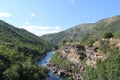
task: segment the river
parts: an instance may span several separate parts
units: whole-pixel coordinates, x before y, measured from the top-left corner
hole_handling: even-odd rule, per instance
[[[47,65],[47,64],[52,56],[55,52],[53,51],[51,51],[47,53],[45,57],[41,60],[40,60],[38,64],[44,67],[48,66]],[[57,75],[56,75],[51,71],[48,73],[49,75],[50,80],[61,80],[61,78]]]

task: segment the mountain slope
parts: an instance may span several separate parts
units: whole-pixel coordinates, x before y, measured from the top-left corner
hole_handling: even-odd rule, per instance
[[[50,50],[51,46],[48,42],[38,37],[27,31],[23,29],[19,29],[11,25],[8,25],[10,24],[3,22],[5,21],[0,21],[0,34],[1,38],[0,39],[0,43],[3,44],[4,43],[5,44],[9,44],[15,46],[13,45],[18,46],[22,46],[34,49],[39,51],[40,54],[41,52],[41,54],[46,52],[46,51]]]
[[[41,58],[41,57],[45,55],[45,51],[46,52],[52,49],[52,45],[50,44],[46,41],[38,37],[23,29],[20,29],[13,26],[3,21],[0,21],[0,79],[3,80],[41,80],[47,76],[47,70],[39,66],[38,65],[36,61],[37,60]]]
[[[50,42],[54,44],[58,44],[60,41],[65,40],[72,40],[77,41],[84,40],[90,37],[97,37],[97,36],[101,37],[103,33],[108,32],[112,32],[115,36],[116,38],[120,38],[119,33],[120,35],[120,27],[119,29],[120,25],[120,16],[115,16],[113,17],[108,18],[104,19],[103,19],[95,23],[91,23],[78,25],[65,31],[59,32],[60,33],[51,34],[43,35],[42,38],[44,38]]]

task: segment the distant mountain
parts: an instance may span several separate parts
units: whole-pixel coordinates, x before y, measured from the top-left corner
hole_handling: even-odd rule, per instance
[[[99,37],[99,38],[104,34],[102,33],[108,32],[112,32],[116,38],[120,38],[120,16],[113,16],[115,17],[111,17],[109,18],[103,19],[95,23],[81,24],[76,26],[64,31],[58,33],[52,34],[43,35],[42,38],[43,38],[54,44],[58,44],[60,41],[65,40],[69,41],[70,40],[77,41],[84,40],[90,37]]]
[[[46,69],[43,68],[39,66],[38,65],[36,61],[37,60],[41,58],[45,55],[45,52],[52,50],[52,45],[43,39],[40,38],[27,31],[26,30],[17,28],[5,22],[0,20],[0,79],[3,80],[41,80],[47,76],[46,71],[47,73]]]

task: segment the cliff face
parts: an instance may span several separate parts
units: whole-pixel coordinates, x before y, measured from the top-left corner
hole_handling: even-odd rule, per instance
[[[97,59],[102,59],[102,60],[106,59],[107,55],[98,50],[97,51],[97,46],[94,44],[96,46],[89,48],[86,46],[79,44],[64,44],[66,45],[62,46],[61,50],[61,54],[63,58],[66,58],[73,63],[78,64],[80,64],[83,59],[86,59],[86,64],[93,67],[96,67],[96,63]]]
[[[61,48],[61,54],[63,58],[66,58],[73,63],[77,64],[81,64],[81,61],[85,59],[86,59],[85,62],[86,64],[95,68],[96,67],[96,63],[98,59],[104,60],[107,59],[108,55],[109,57],[109,52],[107,52],[107,49],[106,47],[108,47],[108,49],[113,49],[113,47],[117,47],[120,51],[120,40],[111,38],[112,39],[102,39],[102,43],[99,42],[101,41],[98,41],[94,42],[92,47],[88,47],[80,44],[78,42],[77,44],[69,43],[64,44]],[[100,47],[105,47],[106,49],[105,49],[106,51],[105,52],[100,49]]]
[[[87,48],[86,51],[87,58],[86,59],[86,64],[93,67],[96,67],[96,63],[98,59],[105,60],[107,57],[107,55],[102,52],[98,50],[99,51],[95,51],[94,48]]]
[[[65,44],[61,49],[61,54],[63,58],[66,58],[73,63],[80,63],[80,61],[86,57],[86,53],[85,55],[86,51],[86,50],[84,46],[82,45],[78,45],[80,44],[75,45]]]
[[[110,52],[113,51],[115,48],[116,50],[119,49],[120,51],[120,40],[116,39],[111,39],[113,38],[109,39],[102,39],[98,41],[94,41],[96,42],[92,43],[92,47],[89,47],[84,44],[86,43],[81,44],[80,42],[67,42],[61,45],[63,46],[60,48],[60,52],[59,53],[54,60],[56,61],[54,65],[54,62],[52,62],[52,70],[54,70],[56,74],[56,71],[60,71],[64,73],[65,75],[69,75],[71,77],[67,80],[86,80],[86,75],[85,77],[86,73],[87,73],[91,75],[92,71],[90,71],[94,69],[95,69],[95,70],[99,68],[100,64],[102,65],[101,62],[102,63],[101,61],[105,62],[109,59],[112,53]],[[69,68],[68,66],[67,68],[64,66],[61,67],[59,64],[63,63],[64,64],[61,65],[65,65],[68,63],[64,63],[65,61],[63,61],[68,59],[70,62]],[[100,62],[101,63],[96,63],[99,62],[98,58],[99,60],[100,58]],[[92,69],[91,70],[89,69],[92,67]],[[60,62],[58,61],[56,60],[60,60]],[[51,64],[50,62],[50,66],[51,68]],[[100,69],[98,70],[101,70],[101,66]],[[104,61],[105,59],[106,61]],[[91,67],[88,67],[90,66],[91,66]],[[75,69],[72,69],[73,68]]]

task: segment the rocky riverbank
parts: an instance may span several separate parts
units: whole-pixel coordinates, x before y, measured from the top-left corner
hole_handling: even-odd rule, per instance
[[[95,42],[93,46],[92,47],[88,47],[84,45],[79,44],[79,43],[77,44],[67,43],[63,45],[60,49],[59,54],[55,56],[54,57],[53,61],[49,61],[47,65],[48,69],[49,69],[54,72],[54,74],[58,75],[62,77],[68,77],[68,79],[66,80],[83,80],[82,76],[84,72],[85,68],[85,65],[92,66],[90,67],[96,68],[96,61],[99,59],[103,60],[106,59],[107,55],[100,51],[98,42]],[[68,60],[70,62],[68,67],[68,65],[65,65],[69,63],[64,63],[65,60]],[[74,68],[74,69],[72,68],[73,66]],[[62,68],[61,66],[62,64]]]
[[[81,72],[77,70],[65,69],[64,69],[56,65],[51,63],[50,61],[47,65],[47,68],[51,70],[52,72],[53,70],[53,73],[63,78],[67,78],[67,80],[83,80],[81,74],[78,72]],[[82,72],[84,70],[84,68],[80,66],[77,68],[81,69]],[[76,65],[72,65],[70,66],[74,66]]]

